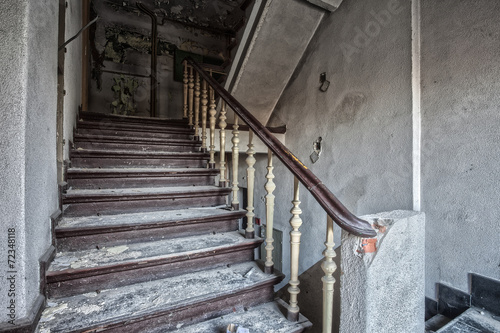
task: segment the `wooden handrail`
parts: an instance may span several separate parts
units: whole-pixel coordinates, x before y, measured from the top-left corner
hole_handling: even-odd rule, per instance
[[[304,185],[335,223],[345,230],[357,236],[362,237],[371,238],[376,236],[376,232],[369,223],[357,217],[348,210],[331,192],[293,153],[271,134],[271,132],[264,126],[244,107],[226,90],[197,64],[192,58],[188,57],[185,59],[232,109],[249,127],[255,134],[285,165],[300,182]]]

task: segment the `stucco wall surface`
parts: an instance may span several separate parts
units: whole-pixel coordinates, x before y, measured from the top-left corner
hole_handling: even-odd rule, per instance
[[[498,248],[500,237],[498,218],[500,214],[499,196],[500,180],[500,130],[500,95],[500,68],[498,60],[500,37],[500,2],[484,0],[455,1],[451,0],[438,1],[422,0],[422,49],[423,171],[423,210],[427,215],[426,255],[427,275],[426,296],[435,298],[435,282],[443,282],[465,291],[469,290],[467,272],[473,272],[500,280],[500,258]]]
[[[411,209],[411,34],[410,3],[393,0],[364,2],[345,0],[337,11],[324,18],[275,109],[269,125],[287,125],[286,143],[293,153],[313,171],[352,212],[358,215],[400,209]],[[304,272],[322,258],[326,226],[326,214],[307,191],[301,186],[302,230],[300,272]],[[275,227],[284,231],[283,265],[285,273],[289,273],[289,226],[293,178],[281,163],[275,162],[276,204]],[[258,178],[256,201],[264,196],[265,157],[259,155],[256,166]],[[313,143],[318,137],[322,137],[323,151],[319,161],[314,165],[308,157],[313,151]],[[326,72],[331,85],[326,92],[321,92],[319,78],[321,72]],[[258,204],[256,212],[258,217],[265,217],[264,205]],[[336,243],[340,244],[340,231],[336,231]]]
[[[57,61],[58,1],[54,0],[29,1],[28,50],[28,57],[26,95],[26,127],[25,138],[26,146],[25,169],[26,178],[25,197],[26,217],[25,221],[26,239],[26,299],[28,310],[39,293],[39,272],[38,261],[51,243],[50,215],[57,210],[57,174],[56,151],[56,121],[57,99]]]
[[[1,124],[0,139],[2,150],[2,156],[0,164],[0,180],[2,197],[0,204],[2,215],[1,233],[4,240],[0,253],[4,259],[4,266],[0,267],[0,280],[5,281],[7,272],[12,268],[7,266],[7,243],[8,229],[15,229],[15,296],[9,298],[7,290],[12,288],[12,284],[2,283],[0,289],[2,301],[14,299],[16,305],[15,318],[16,322],[27,314],[39,294],[39,272],[38,261],[50,244],[50,226],[49,217],[57,208],[56,155],[56,118],[57,13],[57,0],[27,1],[1,0],[0,19],[3,23],[0,44],[3,51],[0,55],[2,90],[0,96],[0,120]],[[7,311],[2,311],[0,322],[8,322]]]

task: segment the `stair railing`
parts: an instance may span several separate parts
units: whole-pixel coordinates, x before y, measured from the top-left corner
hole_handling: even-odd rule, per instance
[[[294,174],[294,193],[292,201],[290,243],[291,248],[290,269],[291,274],[288,291],[290,295],[287,317],[289,321],[298,321],[299,317],[298,295],[300,291],[299,270],[300,241],[301,237],[300,227],[302,224],[299,194],[299,183],[303,184],[321,206],[327,214],[325,251],[322,266],[325,275],[322,279],[323,285],[323,333],[330,333],[332,325],[333,296],[335,279],[333,275],[337,267],[334,261],[335,254],[334,247],[333,226],[334,222],[343,229],[359,237],[372,238],[376,236],[376,232],[369,223],[353,215],[311,171],[263,125],[212,77],[211,69],[208,73],[197,63],[189,57],[184,60],[184,117],[189,119],[189,123],[195,130],[195,139],[200,139],[199,113],[201,110],[201,131],[202,151],[207,151],[207,109],[209,118],[210,141],[209,151],[210,155],[209,168],[215,168],[216,97],[215,92],[221,100],[221,111],[219,115],[220,141],[220,186],[226,187],[229,182],[225,177],[226,168],[225,151],[226,108],[230,107],[234,112],[232,147],[232,192],[231,205],[233,209],[239,209],[238,192],[238,157],[240,149],[239,124],[240,118],[249,128],[249,138],[246,161],[247,165],[247,226],[244,237],[254,238],[254,217],[255,151],[253,141],[254,133],[268,148],[268,162],[265,188],[267,193],[265,197],[266,211],[266,249],[265,273],[272,274],[275,266],[272,260],[273,242],[273,221],[275,197],[273,193],[275,189],[273,169],[273,154]],[[201,109],[199,99],[201,86]]]

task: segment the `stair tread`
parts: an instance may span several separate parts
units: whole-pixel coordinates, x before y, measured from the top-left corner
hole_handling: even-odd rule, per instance
[[[225,332],[228,324],[235,324],[248,329],[252,333],[266,333],[270,332],[277,333],[286,333],[295,332],[311,325],[305,317],[301,316],[297,322],[288,321],[281,311],[280,306],[277,302],[270,302],[245,309],[238,307],[233,313],[200,323],[188,326],[184,326],[182,323],[178,324],[177,328],[168,332],[177,333],[216,333]],[[165,332],[161,328],[157,329],[153,328],[147,333],[161,333]]]
[[[72,273],[79,270],[84,270],[92,268],[100,268],[123,264],[163,259],[180,256],[188,258],[196,253],[203,252],[211,252],[225,248],[229,249],[235,246],[257,243],[261,243],[261,239],[246,239],[238,231],[232,232],[193,236],[155,241],[151,241],[124,245],[119,246],[95,248],[90,250],[68,251],[58,252],[48,270],[48,276],[52,276],[63,272]]]
[[[202,271],[195,274],[185,274],[164,279],[156,280],[74,296],[56,299],[49,299],[47,308],[43,312],[38,328],[38,332],[66,332],[94,327],[107,323],[132,320],[143,316],[186,306],[219,297],[267,283],[273,283],[277,276],[263,273],[254,261]]]
[[[103,229],[113,227],[131,225],[144,226],[150,224],[154,224],[162,222],[176,222],[190,220],[194,220],[202,218],[217,217],[223,218],[227,216],[241,216],[246,212],[242,210],[232,211],[223,209],[211,208],[184,209],[165,211],[159,211],[123,214],[94,216],[70,217],[63,217],[56,228],[56,230],[65,230],[79,228],[99,228]]]
[[[180,156],[195,157],[200,156],[205,157],[210,155],[208,153],[196,152],[178,152],[156,151],[152,151],[130,150],[120,150],[98,149],[88,149],[79,148],[71,150],[73,154],[79,154],[84,153],[97,154],[122,155],[143,155],[166,156]]]
[[[156,168],[147,167],[123,168],[83,168],[73,167],[68,169],[68,175],[73,174],[80,173],[91,174],[98,173],[102,174],[127,173],[160,173],[177,174],[196,173],[217,174],[220,172],[218,169],[196,168],[164,168],[160,167]]]
[[[106,196],[107,197],[136,196],[161,195],[168,195],[192,193],[195,194],[210,192],[216,193],[221,192],[225,192],[229,193],[232,189],[216,186],[172,186],[168,187],[156,187],[134,188],[122,188],[100,189],[68,189],[64,196],[65,199],[69,199],[79,197],[85,197],[89,198]]]
[[[119,121],[143,121],[155,123],[167,123],[187,125],[189,120],[185,119],[174,119],[155,117],[146,117],[127,115],[118,115],[106,113],[93,112],[89,111],[84,111],[79,114],[79,119],[83,119],[87,120],[94,119],[111,119]]]
[[[110,135],[84,134],[75,133],[74,138],[75,142],[85,139],[96,141],[118,141],[123,143],[134,142],[142,142],[150,144],[172,144],[176,143],[190,145],[201,145],[201,141],[195,141],[191,139],[160,138],[150,137],[133,136],[128,135],[123,137]]]
[[[486,332],[491,333],[500,333],[500,321],[495,319],[495,317],[487,311],[481,309],[475,308],[469,308],[469,309],[440,329],[435,332],[442,333],[482,333]]]

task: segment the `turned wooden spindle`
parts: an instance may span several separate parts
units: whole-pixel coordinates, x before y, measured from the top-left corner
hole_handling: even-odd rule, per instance
[[[267,180],[265,187],[267,194],[265,197],[266,207],[266,244],[265,248],[266,252],[265,273],[272,274],[274,270],[274,265],[272,256],[274,247],[273,244],[273,230],[274,208],[275,197],[272,192],[277,188],[273,180],[275,177],[273,173],[273,155],[271,150],[269,148],[268,153],[268,164],[267,169],[268,171],[266,176]]]
[[[216,110],[215,97],[215,93],[212,87],[209,88],[210,92],[209,94],[210,96],[209,114],[210,116],[210,147],[209,154],[210,152],[209,168],[215,168],[216,163],[215,162],[215,135],[216,115],[217,111]]]
[[[184,82],[183,91],[183,118],[187,119],[188,117],[188,84],[189,80],[188,71],[188,66],[187,61],[184,61],[184,67],[183,84]]]
[[[189,66],[189,85],[188,83],[189,89],[189,94],[188,103],[189,113],[188,117],[189,121],[188,125],[193,127],[193,108],[194,100],[193,102],[194,94],[194,81],[193,68]]]
[[[234,122],[232,134],[233,134],[232,141],[231,139],[233,145],[232,150],[232,204],[232,209],[239,210],[239,200],[238,196],[239,188],[238,175],[239,153],[239,144],[240,140],[239,137],[239,133],[238,116],[234,113]]]
[[[201,130],[202,134],[201,140],[202,138],[201,152],[207,152],[207,118],[208,102],[208,98],[207,83],[204,79],[202,83],[201,106]]]
[[[323,253],[325,258],[321,266],[325,274],[322,278],[323,286],[323,333],[332,333],[333,301],[334,289],[334,285],[336,281],[333,275],[337,268],[334,258],[336,257],[336,253],[334,249],[335,243],[334,244],[333,221],[330,216],[327,216],[327,226],[326,241],[325,243],[326,249]]]
[[[300,292],[299,285],[300,283],[298,279],[299,263],[300,243],[301,233],[299,229],[302,224],[302,220],[300,217],[302,211],[299,207],[300,203],[299,196],[299,182],[296,177],[294,180],[294,198],[292,202],[293,206],[291,210],[292,216],[290,223],[292,227],[292,231],[290,233],[290,278],[288,291],[290,295],[290,304],[287,316],[288,320],[293,321],[298,321],[299,316],[298,295]]]
[[[226,105],[224,101],[222,101],[221,109],[219,117],[220,139],[220,182],[219,180],[220,187],[227,187],[226,170],[225,151],[226,141],[226,137],[225,128],[227,127],[226,118],[227,120],[226,113]]]
[[[256,162],[256,160],[254,156],[255,152],[253,142],[253,133],[250,129],[249,134],[249,142],[248,146],[246,162],[248,166],[247,171],[247,200],[248,202],[246,218],[247,216],[247,227],[245,233],[245,238],[254,238],[254,212],[254,194],[255,174],[255,170],[254,166]]]
[[[200,104],[200,77],[198,72],[197,71],[195,76],[194,105],[194,134],[195,132],[194,139],[195,141],[199,141],[200,138],[199,133],[199,126]]]

